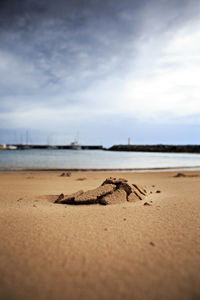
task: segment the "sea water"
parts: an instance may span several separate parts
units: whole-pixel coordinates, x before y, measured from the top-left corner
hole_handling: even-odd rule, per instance
[[[49,149],[29,149],[25,150],[0,150],[0,168],[73,168],[137,168],[154,168],[179,167],[200,166],[200,154],[174,153],[161,153],[139,152],[119,152],[99,150],[71,150]]]

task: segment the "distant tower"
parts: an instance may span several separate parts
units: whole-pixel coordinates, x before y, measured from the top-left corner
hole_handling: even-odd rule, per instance
[[[131,143],[131,140],[129,136],[128,138],[128,143],[129,147]]]

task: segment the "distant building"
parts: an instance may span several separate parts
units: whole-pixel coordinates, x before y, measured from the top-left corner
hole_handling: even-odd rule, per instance
[[[0,148],[1,150],[8,149],[7,145],[5,144],[0,144]]]

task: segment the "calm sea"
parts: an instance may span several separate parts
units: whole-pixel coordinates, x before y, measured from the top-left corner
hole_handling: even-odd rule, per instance
[[[179,167],[200,166],[200,154],[165,153],[129,152],[115,152],[99,150],[57,150],[47,149],[43,150],[33,149],[27,150],[0,150],[0,168],[148,168],[171,167]]]

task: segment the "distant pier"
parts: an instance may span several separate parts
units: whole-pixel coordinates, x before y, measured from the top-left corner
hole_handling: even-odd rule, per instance
[[[200,145],[170,145],[159,144],[155,145],[115,145],[107,149],[110,151],[126,151],[135,152],[155,152],[182,153],[200,153]]]
[[[23,150],[28,149],[68,149],[68,150],[72,149],[72,146],[70,145],[49,145],[31,144],[16,144],[13,146],[16,146],[18,150],[19,149]],[[81,145],[81,150],[103,150],[103,146],[101,145]]]

